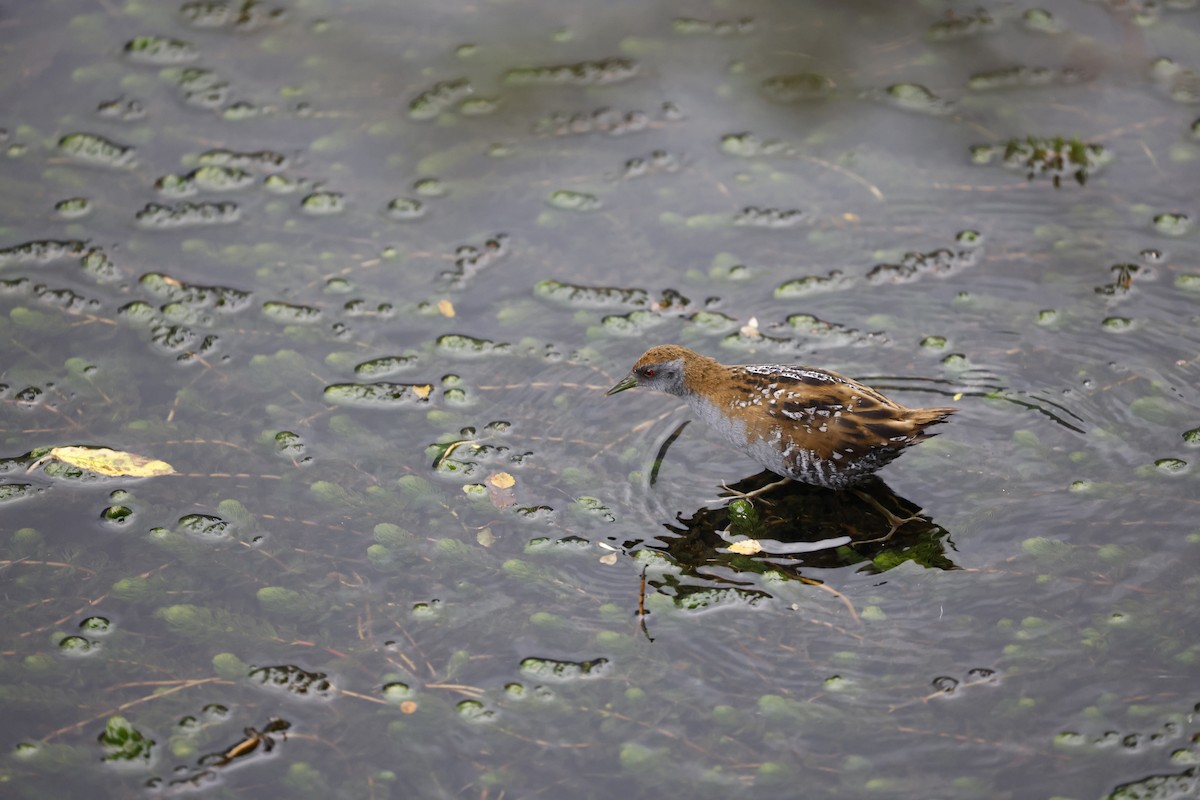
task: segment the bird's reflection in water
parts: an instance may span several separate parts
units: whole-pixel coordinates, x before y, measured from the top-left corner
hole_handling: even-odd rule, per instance
[[[738,500],[736,495],[749,494],[779,479],[774,473],[764,472],[727,487],[735,498],[731,502],[698,509],[689,518],[679,514],[674,522],[663,525],[672,533],[647,546],[666,554],[679,569],[647,580],[650,586],[683,602],[691,591],[710,591],[715,587],[734,589],[747,600],[769,596],[757,581],[737,578],[737,573],[772,573],[810,584],[822,582],[815,575],[820,570],[852,567],[878,574],[910,561],[928,568],[949,570],[958,568],[949,555],[954,549],[948,531],[920,513],[920,507],[896,494],[876,476],[857,486],[860,492],[830,490],[791,481],[750,500]],[[890,532],[893,524],[879,511],[880,506],[899,518],[913,518]],[[689,579],[702,579],[703,585],[695,585]]]

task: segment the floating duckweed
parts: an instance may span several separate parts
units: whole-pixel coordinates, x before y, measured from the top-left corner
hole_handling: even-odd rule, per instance
[[[148,738],[134,727],[125,717],[115,715],[108,718],[104,731],[97,738],[105,752],[104,760],[111,763],[138,763],[147,764],[151,761],[155,740]]]
[[[256,591],[256,599],[265,614],[292,621],[309,621],[324,614],[326,606],[316,594],[278,586],[265,586]]]
[[[621,767],[624,771],[635,775],[642,774],[647,775],[657,773],[668,760],[668,748],[652,748],[637,742],[627,741],[622,744],[618,756]]]
[[[381,377],[405,370],[413,366],[419,358],[415,355],[407,355],[403,356],[389,356],[373,359],[359,363],[354,370],[356,375],[366,378]]]
[[[1089,492],[1094,488],[1092,482],[1080,479],[1072,482],[1069,486],[1069,491],[1076,493],[1085,493]]]
[[[483,355],[508,352],[510,347],[508,343],[494,341],[457,334],[447,334],[438,338],[435,343],[437,348],[443,352],[458,355]]]
[[[154,188],[161,195],[173,198],[182,198],[192,196],[198,192],[198,188],[194,180],[187,176],[170,174],[160,177],[155,181]]]
[[[275,173],[287,167],[289,163],[289,158],[281,153],[266,150],[250,152],[239,152],[221,149],[214,149],[200,155],[198,160],[200,164],[222,165],[241,168],[265,174]]]
[[[740,537],[752,537],[760,527],[760,518],[753,504],[746,500],[740,498],[730,503],[728,507],[729,519],[729,530],[732,535]]]
[[[233,121],[253,118],[269,111],[269,107],[261,107],[248,101],[239,101],[231,104],[222,109],[220,113],[222,119]]]
[[[625,162],[622,172],[621,177],[625,179],[631,179],[653,174],[678,172],[682,161],[675,155],[659,149],[651,153],[648,159],[643,157],[632,158]]]
[[[247,307],[251,299],[251,294],[240,290],[219,286],[206,286],[186,283],[163,273],[150,272],[143,275],[138,281],[142,288],[160,298],[171,302],[163,307],[164,316],[172,305],[182,306],[191,311],[210,308],[223,313],[235,313]]]
[[[285,14],[283,8],[274,8],[258,2],[234,4],[217,0],[193,0],[182,5],[179,11],[180,15],[187,24],[195,28],[209,28],[230,27],[239,31],[249,31],[283,19]],[[312,30],[318,33],[322,27],[320,21],[313,23]]]
[[[651,328],[664,322],[664,318],[659,314],[646,310],[635,310],[622,315],[606,315],[601,320],[602,327],[609,332],[620,335],[639,335]]]
[[[1151,75],[1160,88],[1165,91],[1172,100],[1179,103],[1192,104],[1200,102],[1200,74],[1180,66],[1168,58],[1158,58],[1153,61],[1151,67]]]
[[[346,205],[344,193],[330,191],[319,191],[308,194],[301,202],[301,208],[305,213],[316,216],[338,214],[345,210]]]
[[[909,283],[927,275],[943,277],[975,265],[979,260],[982,254],[976,242],[969,242],[965,248],[957,251],[945,248],[940,248],[925,253],[917,252],[907,252],[897,264],[887,263],[875,265],[867,274],[867,279],[873,283]]]
[[[1187,291],[1200,292],[1200,274],[1191,274],[1185,273],[1176,276],[1174,283],[1176,287]]]
[[[947,339],[943,336],[927,336],[921,340],[920,346],[927,349],[944,349],[947,345]]]
[[[229,83],[212,70],[192,67],[179,70],[176,74],[176,84],[187,104],[211,110],[217,109],[228,99],[230,92]]]
[[[136,155],[135,148],[118,144],[96,134],[79,132],[66,135],[59,140],[58,147],[65,154],[83,162],[104,166],[126,168],[134,165]]]
[[[217,516],[202,514],[188,514],[178,520],[178,526],[180,530],[205,539],[220,539],[229,538],[232,534],[232,526],[226,521]]]
[[[931,41],[951,41],[974,36],[995,30],[999,24],[987,11],[980,9],[974,14],[956,14],[951,18],[934,23],[928,28],[927,35]]]
[[[833,81],[825,76],[815,73],[798,73],[771,77],[763,80],[760,86],[762,93],[773,101],[781,103],[791,103],[823,98],[829,95],[835,85]]]
[[[754,606],[763,600],[763,596],[750,591],[732,588],[700,590],[682,595],[676,599],[676,605],[686,610],[696,611],[725,606]]]
[[[814,275],[787,281],[776,288],[774,294],[776,298],[792,298],[806,296],[822,292],[833,291],[847,288],[853,281],[839,270],[831,270],[826,276]]]
[[[20,264],[43,264],[67,258],[80,258],[87,250],[87,242],[76,240],[38,240],[28,242],[8,248],[0,249],[0,266]]]
[[[530,657],[523,660],[520,664],[521,672],[541,680],[550,680],[567,681],[598,677],[607,671],[609,660],[605,658],[600,658],[584,661],[569,661],[546,658]]]
[[[720,332],[727,330],[737,325],[738,320],[722,312],[710,311],[698,311],[688,318],[690,322],[700,327]]]
[[[146,114],[146,109],[140,101],[135,99],[118,98],[110,101],[103,101],[97,105],[97,115],[103,118],[114,119],[125,122],[135,121],[144,118]]]
[[[231,24],[238,16],[239,11],[229,4],[212,0],[196,0],[182,4],[179,12],[184,21],[193,27],[200,28],[212,28],[221,27]]]
[[[1060,34],[1064,29],[1063,25],[1048,11],[1038,8],[1026,10],[1022,16],[1023,23],[1027,29],[1045,34]]]
[[[1066,731],[1058,733],[1054,738],[1054,745],[1061,747],[1071,747],[1069,748],[1081,747],[1087,744],[1087,737],[1075,731]]]
[[[189,176],[199,188],[210,191],[229,191],[241,189],[250,185],[254,180],[253,174],[239,167],[224,165],[207,165],[199,167],[191,172]]]
[[[402,682],[396,681],[385,684],[380,688],[384,699],[390,702],[398,702],[412,697],[412,690],[408,685]]]
[[[415,617],[421,619],[427,619],[434,618],[440,610],[440,601],[434,600],[430,602],[418,602],[413,604],[411,608],[411,614]]]
[[[1156,232],[1168,236],[1176,237],[1186,235],[1190,230],[1191,224],[1188,216],[1181,213],[1161,213],[1154,216],[1153,223]]]
[[[122,505],[114,505],[104,509],[101,514],[101,520],[107,523],[115,525],[124,525],[131,521],[134,513],[132,509]]]
[[[446,195],[448,191],[447,187],[444,182],[437,178],[431,177],[428,177],[417,180],[413,185],[413,190],[419,194],[426,197],[441,197]]]
[[[375,407],[379,408],[428,403],[433,389],[431,384],[407,384],[382,382],[359,384],[351,383],[330,385],[323,391],[325,400],[335,405],[357,407]]]
[[[773,139],[762,140],[753,133],[746,132],[726,135],[721,138],[720,147],[725,154],[746,158],[764,156],[773,156],[794,157],[800,152],[792,145],[781,140]]]
[[[963,370],[970,366],[969,361],[963,353],[950,353],[941,360],[943,366],[948,369]]]
[[[472,723],[483,723],[493,721],[496,717],[496,713],[488,709],[479,700],[467,699],[459,702],[456,706],[456,711],[461,718]]]
[[[162,65],[182,63],[194,60],[199,57],[199,53],[191,43],[186,41],[167,37],[150,35],[136,37],[125,44],[124,51],[131,60],[149,64]]]
[[[897,83],[887,87],[882,96],[886,101],[897,107],[910,111],[935,115],[945,115],[953,112],[953,104],[939,97],[926,87],[920,84],[912,83]]]
[[[565,190],[559,190],[552,193],[547,199],[548,204],[559,209],[582,212],[595,210],[601,207],[601,201],[594,194]]]
[[[311,694],[317,696],[327,696],[332,692],[333,686],[324,672],[310,672],[294,665],[277,665],[254,668],[250,670],[247,677],[264,685],[282,689],[294,694],[305,696]]]
[[[622,58],[611,58],[602,60],[581,62],[574,64],[534,67],[521,67],[507,71],[504,80],[511,85],[603,85],[624,81],[635,77],[640,68],[636,61]]]
[[[1182,436],[1184,442],[1190,445],[1200,445],[1200,427],[1197,427],[1184,432]]]
[[[112,587],[112,596],[118,600],[134,603],[154,599],[157,587],[161,586],[161,580],[157,581],[145,577],[137,576],[130,578],[122,579],[115,582]]]
[[[410,102],[408,114],[411,119],[422,121],[433,119],[454,104],[471,94],[473,90],[469,81],[464,78],[439,82],[420,94]]]
[[[471,98],[463,101],[459,107],[459,112],[465,116],[482,116],[494,113],[500,108],[500,100],[493,98],[480,98]]]
[[[1102,326],[1105,331],[1115,333],[1125,332],[1133,328],[1135,324],[1134,321],[1128,318],[1116,316],[1112,316],[1102,320]]]
[[[389,201],[386,210],[387,215],[394,219],[405,221],[418,219],[425,215],[426,209],[425,204],[415,198],[398,197]]]
[[[1044,537],[1032,537],[1022,542],[1021,547],[1024,552],[1040,560],[1056,560],[1064,558],[1070,555],[1074,549],[1069,543]]]
[[[1161,458],[1154,462],[1155,466],[1161,471],[1170,474],[1177,474],[1186,470],[1187,466],[1187,462],[1181,459],[1175,458]]]
[[[1079,82],[1084,77],[1079,73],[1070,69],[1058,70],[1040,67],[1014,66],[972,74],[967,82],[968,88],[977,91],[993,90],[1017,87],[1028,87],[1045,86],[1055,83],[1070,84]]]
[[[92,648],[92,643],[87,639],[81,636],[75,635],[69,635],[62,638],[58,643],[59,648],[64,652],[74,655],[80,655],[88,653]]]
[[[362,299],[352,299],[343,304],[343,310],[346,316],[353,317],[361,316],[366,317],[389,318],[395,314],[395,307],[388,303],[380,303],[373,307],[366,301]]]
[[[395,557],[389,548],[380,544],[371,544],[366,551],[367,557],[372,565],[380,569],[387,569],[393,566],[396,562]]]
[[[589,112],[568,113],[554,112],[538,120],[533,127],[533,134],[540,135],[569,136],[602,133],[612,136],[618,136],[645,130],[650,126],[651,119],[645,112],[635,110],[624,113],[605,107]]]
[[[322,313],[320,309],[310,306],[286,303],[281,301],[266,301],[262,307],[263,314],[268,318],[282,324],[304,324],[315,323],[321,319]]]
[[[640,308],[649,305],[649,295],[646,290],[637,288],[595,287],[565,283],[553,280],[542,280],[535,285],[534,292],[537,296],[579,308],[606,308],[617,306]]]
[[[835,343],[854,344],[882,343],[887,341],[887,337],[883,333],[873,332],[865,333],[856,329],[843,325],[822,320],[813,315],[801,313],[788,316],[784,322],[795,331],[809,336],[820,337]]]
[[[1053,324],[1058,320],[1059,312],[1055,309],[1043,309],[1038,312],[1037,319],[1037,323],[1044,326]]]
[[[233,223],[240,219],[241,209],[235,202],[205,202],[199,203],[183,202],[172,205],[150,203],[135,215],[136,223],[147,228],[165,229],[192,226],[201,226]]]
[[[734,216],[733,223],[738,226],[770,228],[777,229],[794,227],[804,221],[806,215],[799,209],[777,209],[769,208],[761,209],[750,205]]]
[[[997,156],[1002,156],[1006,168],[1025,171],[1029,180],[1041,175],[1048,175],[1056,188],[1060,187],[1063,176],[1073,177],[1080,186],[1085,185],[1090,175],[1112,161],[1112,154],[1100,144],[1082,142],[1077,138],[1054,137],[1050,138],[1028,136],[1023,139],[1017,138],[1011,139],[1002,146],[980,145],[971,149],[973,163],[982,164],[990,163]]]
[[[75,197],[62,200],[55,204],[55,211],[62,217],[66,219],[76,219],[87,215],[91,211],[92,207],[91,201],[87,198],[83,197]]]

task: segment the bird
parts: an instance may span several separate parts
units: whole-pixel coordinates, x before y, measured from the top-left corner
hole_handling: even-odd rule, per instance
[[[605,393],[609,396],[637,387],[652,389],[683,398],[695,415],[740,451],[783,479],[742,497],[754,496],[792,480],[833,490],[853,490],[886,516],[893,527],[886,539],[901,525],[920,517],[898,518],[857,487],[910,446],[934,436],[925,428],[943,422],[958,409],[952,407],[910,408],[895,402],[874,389],[838,373],[814,367],[777,364],[724,365],[714,359],[673,343],[648,348],[626,376]]]

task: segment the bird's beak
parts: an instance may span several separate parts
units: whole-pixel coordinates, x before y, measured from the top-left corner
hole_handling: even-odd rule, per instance
[[[631,372],[619,382],[606,392],[606,397],[637,386],[638,380],[634,373]]]

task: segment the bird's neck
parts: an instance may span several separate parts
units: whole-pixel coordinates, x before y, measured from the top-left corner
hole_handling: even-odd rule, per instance
[[[707,396],[727,384],[730,374],[730,369],[712,358],[703,355],[692,353],[688,357],[685,363],[684,376],[684,388],[686,392],[694,396]]]

